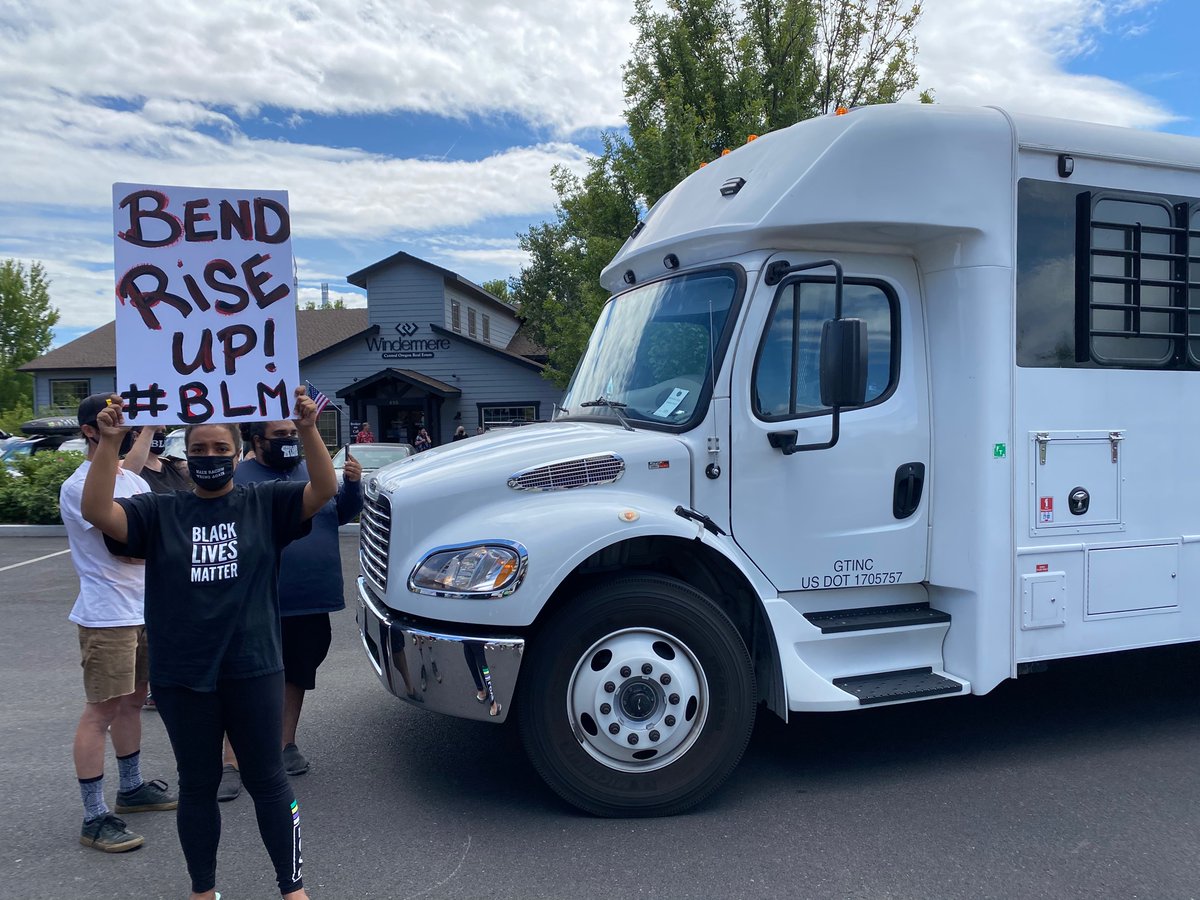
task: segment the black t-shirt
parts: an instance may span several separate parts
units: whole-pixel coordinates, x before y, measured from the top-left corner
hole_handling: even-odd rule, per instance
[[[188,492],[148,493],[118,500],[128,516],[128,540],[124,545],[106,538],[111,553],[146,559],[145,620],[150,651],[150,684],[183,686],[198,691],[214,691],[218,680],[254,677],[282,670],[277,583],[280,553],[285,545],[309,532],[312,520],[301,521],[305,483],[280,481],[238,486],[218,499],[204,499]]]
[[[147,482],[153,492],[158,493],[167,493],[179,490],[190,491],[193,485],[188,477],[181,473],[173,461],[163,460],[161,471],[154,471],[147,466],[142,468],[138,474]]]

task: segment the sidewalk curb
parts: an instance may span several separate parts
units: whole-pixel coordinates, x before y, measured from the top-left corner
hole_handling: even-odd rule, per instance
[[[0,538],[9,537],[57,537],[66,536],[66,529],[64,525],[0,525]]]

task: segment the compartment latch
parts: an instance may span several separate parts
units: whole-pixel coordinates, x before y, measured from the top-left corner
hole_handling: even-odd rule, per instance
[[[1111,461],[1114,465],[1118,462],[1119,456],[1118,448],[1120,442],[1124,440],[1123,432],[1119,431],[1112,431],[1108,433],[1111,446]]]
[[[1050,436],[1048,432],[1036,432],[1035,439],[1038,445],[1039,465],[1046,465],[1047,447],[1050,440]]]

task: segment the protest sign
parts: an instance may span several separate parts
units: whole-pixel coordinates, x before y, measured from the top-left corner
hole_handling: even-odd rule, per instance
[[[116,295],[117,391],[124,399],[126,418],[133,424],[189,424],[270,420],[290,417],[294,390],[299,382],[291,229],[286,192],[117,184],[113,186]]]

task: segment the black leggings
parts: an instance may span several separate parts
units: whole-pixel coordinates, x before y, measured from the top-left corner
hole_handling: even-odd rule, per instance
[[[220,681],[215,692],[199,692],[179,687],[154,685],[153,693],[177,760],[180,797],[177,813],[177,827],[194,892],[201,893],[214,889],[221,819],[216,796],[222,773],[222,738],[227,733],[238,760],[243,784],[254,801],[261,837],[274,866],[281,895],[302,888],[299,810],[283,767],[281,746],[284,676],[281,672],[260,677]]]

